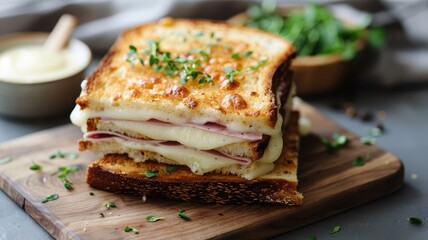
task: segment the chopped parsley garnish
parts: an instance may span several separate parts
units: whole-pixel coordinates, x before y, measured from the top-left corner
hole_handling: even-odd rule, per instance
[[[341,227],[339,226],[335,226],[331,232],[330,233],[330,234],[334,234],[340,231],[341,229]]]
[[[223,68],[223,72],[227,73],[226,78],[230,81],[228,82],[233,83],[234,81],[235,74],[236,75],[241,73],[241,70],[240,69],[234,70],[233,68],[227,67],[225,68]]]
[[[175,166],[171,166],[167,168],[164,168],[163,170],[165,174],[168,174],[173,173],[177,171],[177,168]]]
[[[410,217],[406,220],[408,220],[408,222],[414,225],[422,225],[423,223],[422,219],[418,217]]]
[[[256,70],[266,63],[268,60],[268,58],[266,57],[262,57],[258,62],[256,65],[248,67],[246,70],[247,71],[252,71]]]
[[[64,187],[69,190],[72,190],[73,188],[73,183],[69,181],[66,179],[64,179]]]
[[[0,161],[0,165],[6,164],[14,160],[13,159],[13,158],[9,156],[7,157],[1,158]]]
[[[138,230],[135,228],[130,226],[126,226],[124,229],[124,232],[131,232],[131,231],[136,234],[139,234],[139,230]]]
[[[247,51],[242,53],[236,52],[231,54],[231,58],[234,59],[238,59],[244,57],[242,58],[246,58],[252,55],[253,52],[251,51]]]
[[[239,59],[240,57],[240,53],[232,53],[231,56],[232,59]]]
[[[169,52],[165,52],[160,49],[160,41],[149,40],[148,43],[149,49],[143,50],[143,54],[149,55],[148,58],[149,66],[151,66],[155,72],[161,72],[168,76],[180,75],[180,84],[186,84],[189,79],[196,81],[200,84],[213,82],[212,76],[206,72],[202,71],[201,62],[209,59],[210,48],[205,49],[193,49],[189,51],[189,54],[196,54],[196,56],[183,57],[176,54],[172,54]],[[141,64],[145,65],[141,54],[134,45],[130,45],[127,60],[131,65],[132,68],[138,59]]]
[[[308,240],[316,240],[317,239],[315,235],[310,235],[308,238]]]
[[[51,159],[62,158],[62,159],[67,158],[76,159],[78,158],[78,154],[74,153],[64,153],[59,150],[56,153],[52,154],[51,154],[49,158]]]
[[[159,170],[146,170],[144,174],[145,176],[151,178],[157,176],[159,172]]]
[[[242,56],[246,58],[247,57],[251,56],[253,52],[251,51],[247,51],[243,53]]]
[[[115,203],[116,202],[104,201],[100,204],[102,205],[108,208],[108,209],[115,208],[117,207]]]
[[[164,219],[164,217],[158,217],[151,215],[150,215],[146,217],[146,220],[149,222],[154,222]]]
[[[94,192],[90,191],[92,192],[89,192],[90,197],[91,196],[94,196],[95,195]]]
[[[63,180],[64,186],[66,189],[71,190],[73,189],[73,183],[68,180],[67,177],[69,173],[71,173],[75,172],[79,170],[81,166],[79,165],[73,165],[75,166],[65,167],[59,167],[57,171],[54,172],[50,175],[55,175],[59,173],[58,178]]]
[[[180,218],[181,218],[187,221],[191,220],[191,218],[183,212],[187,211],[184,209],[182,209],[178,212],[177,217]]]
[[[321,141],[326,149],[329,150],[334,150],[345,146],[353,139],[342,134],[340,134],[336,133],[332,135],[332,140],[330,140],[324,137],[321,137]]]
[[[59,195],[55,193],[56,194],[51,194],[51,195],[41,200],[42,203],[48,203],[46,202],[57,200],[59,197]]]
[[[365,163],[365,161],[363,157],[362,156],[357,156],[354,160],[353,159],[352,166],[363,166]]]
[[[372,137],[361,137],[360,139],[361,143],[365,144],[366,145],[372,145],[376,144],[376,138]]]
[[[30,169],[34,171],[41,170],[42,168],[42,166],[38,164],[37,165],[34,161],[33,163],[34,164],[30,166]]]

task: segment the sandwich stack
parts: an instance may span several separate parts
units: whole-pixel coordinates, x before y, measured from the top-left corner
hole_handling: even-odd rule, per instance
[[[292,110],[291,101],[295,91],[288,68],[295,53],[291,44],[282,38],[255,29],[204,20],[164,19],[157,22],[136,27],[123,33],[102,60],[95,72],[82,82],[82,94],[76,99],[77,104],[71,115],[72,122],[81,127],[84,134],[79,143],[80,150],[87,150],[104,155],[88,166],[87,183],[95,188],[113,192],[134,194],[149,197],[163,197],[185,201],[224,204],[251,204],[266,203],[288,205],[300,205],[303,197],[297,190],[297,165],[299,136],[297,128],[298,113]]]

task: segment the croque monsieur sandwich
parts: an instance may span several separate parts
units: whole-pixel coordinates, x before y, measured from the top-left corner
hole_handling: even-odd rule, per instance
[[[291,44],[282,38],[254,29],[217,22],[201,20],[164,19],[156,23],[151,23],[128,30],[121,35],[103,59],[95,72],[82,83],[82,92],[71,115],[72,122],[81,127],[84,134],[79,143],[80,149],[105,154],[102,158],[92,163],[88,168],[87,181],[92,187],[109,191],[130,193],[148,196],[159,196],[188,201],[225,204],[234,203],[265,203],[301,205],[302,195],[297,192],[297,157],[299,136],[297,129],[298,113],[291,110],[291,100],[295,90],[290,77],[289,67],[295,52]]]

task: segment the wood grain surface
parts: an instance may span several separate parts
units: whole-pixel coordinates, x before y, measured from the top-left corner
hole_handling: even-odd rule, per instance
[[[357,137],[337,125],[306,104],[302,104],[300,108],[303,115],[311,119],[313,124],[313,133],[302,139],[299,163],[299,190],[304,196],[303,205],[299,207],[248,205],[207,205],[148,198],[145,202],[141,198],[124,195],[118,195],[93,189],[85,183],[85,169],[88,163],[97,157],[89,153],[79,153],[79,158],[49,159],[50,155],[58,151],[77,154],[77,140],[82,135],[80,129],[72,125],[68,125],[32,134],[0,145],[0,159],[10,156],[14,158],[11,162],[0,165],[0,187],[20,206],[53,236],[58,239],[220,239],[228,238],[257,239],[275,236],[386,195],[398,189],[403,183],[403,167],[401,162],[393,155],[375,146],[366,146],[355,140],[348,146],[335,152],[327,152],[321,144],[318,136],[329,136],[333,133],[343,133],[349,136]],[[62,180],[52,174],[58,167],[79,165],[83,168],[74,173],[70,173],[68,179],[74,183],[74,191],[64,189]],[[366,155],[369,151],[371,156],[364,166],[356,167],[352,166],[352,162],[357,155]],[[179,209],[186,209],[186,213],[191,217],[191,221],[185,221],[176,217]],[[54,193],[60,194],[58,200],[42,204],[40,200]],[[146,222],[147,215],[166,217],[160,222]],[[104,201],[116,202],[117,208],[108,209],[100,204]],[[139,234],[123,231],[124,226],[131,226],[139,229]],[[29,168],[34,162],[43,166],[42,171],[33,171]],[[88,192],[95,192],[93,197]],[[99,217],[102,212],[105,217]]]

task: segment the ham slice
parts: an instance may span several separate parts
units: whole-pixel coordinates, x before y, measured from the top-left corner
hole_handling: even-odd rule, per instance
[[[95,142],[104,141],[108,140],[112,138],[119,138],[128,141],[132,141],[134,142],[154,145],[159,145],[171,147],[184,148],[189,148],[175,141],[148,140],[144,139],[139,139],[127,136],[123,134],[118,133],[109,131],[93,131],[83,134],[83,139]],[[227,154],[214,150],[198,150],[200,151],[225,158],[230,159],[230,160],[242,165],[248,165],[253,161],[247,158],[234,156]]]

